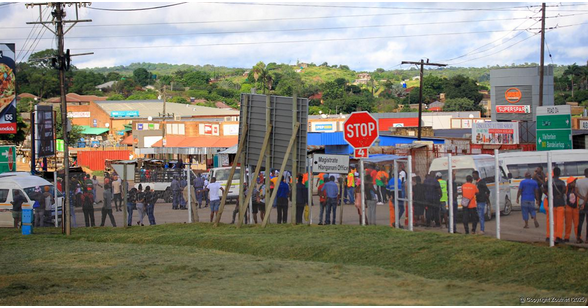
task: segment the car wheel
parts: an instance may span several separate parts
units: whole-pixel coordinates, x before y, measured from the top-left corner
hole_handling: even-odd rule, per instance
[[[505,197],[505,209],[501,213],[503,216],[507,216],[511,213],[512,209],[512,203],[508,197]]]

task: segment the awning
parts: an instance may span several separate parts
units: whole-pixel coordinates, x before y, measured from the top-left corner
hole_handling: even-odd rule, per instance
[[[383,163],[391,163],[395,160],[402,159],[407,159],[407,157],[406,156],[402,156],[387,154],[383,155],[373,155],[366,159],[364,159],[364,162],[369,163],[376,163],[374,164]]]
[[[109,131],[109,128],[98,128],[82,125],[82,130],[81,134],[84,135],[100,135],[105,133]]]
[[[216,153],[219,154],[236,154],[238,150],[238,144],[235,144],[235,145],[223,151]]]
[[[166,144],[165,148],[228,148],[233,146],[238,143],[238,136],[230,137],[202,137],[204,136],[198,137],[172,136],[168,135],[166,138]],[[162,140],[159,140],[152,145],[152,147],[162,147]]]

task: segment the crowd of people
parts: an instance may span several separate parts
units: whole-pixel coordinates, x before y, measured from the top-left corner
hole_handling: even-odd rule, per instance
[[[405,222],[399,224],[399,228],[406,226],[407,214],[405,200],[409,184],[403,164],[399,164],[398,179],[394,177],[393,169],[375,165],[366,165],[365,178],[361,179],[357,169],[352,165],[347,175],[319,173],[315,180],[319,199],[319,226],[336,224],[337,208],[341,203],[356,205],[360,225],[362,223],[361,190],[364,185],[364,200],[366,207],[364,220],[366,224],[376,224],[376,206],[388,203],[390,214],[390,227],[396,227],[396,214],[401,222],[404,215]],[[529,220],[533,219],[533,224],[537,229],[540,225],[537,219],[537,208],[546,213],[546,240],[549,240],[549,215],[554,214],[555,243],[568,242],[573,233],[577,243],[582,243],[582,229],[585,224],[588,231],[588,169],[584,170],[586,178],[580,180],[570,176],[565,182],[560,179],[561,171],[558,167],[553,168],[553,213],[549,213],[547,202],[549,191],[547,179],[542,167],[537,167],[532,175],[529,171],[520,183],[516,199],[521,205],[521,211],[524,224],[523,228],[529,228]],[[69,196],[72,220],[75,227],[75,208],[81,206],[86,227],[95,226],[94,206],[101,203],[101,227],[109,219],[112,226],[117,226],[112,211],[123,211],[123,206],[122,191],[127,190],[127,225],[144,225],[145,215],[150,225],[155,225],[154,207],[160,195],[147,186],[143,188],[141,184],[129,190],[118,176],[106,174],[102,183],[87,174],[75,174],[71,176]],[[248,209],[244,216],[246,223],[258,223],[265,219],[267,198],[276,190],[276,198],[271,206],[276,209],[276,219],[279,224],[287,223],[289,203],[296,193],[296,223],[301,224],[304,216],[308,221],[308,189],[308,174],[299,174],[295,180],[287,171],[278,184],[279,170],[274,170],[268,174],[270,187],[266,189],[265,173],[260,173],[253,185],[244,184],[245,195],[252,189],[252,199],[251,216]],[[411,181],[413,197],[413,211],[415,226],[438,227],[446,226],[449,232],[448,206],[452,206],[454,213],[458,213],[458,188],[454,169],[453,199],[449,201],[449,186],[440,172],[426,175],[424,181],[419,176],[413,175]],[[218,212],[224,188],[214,178],[208,179],[198,174],[189,184],[184,176],[175,176],[171,183],[172,199],[172,209],[187,209],[187,187],[192,190],[192,198],[197,208],[210,207],[210,221],[213,221]],[[465,233],[485,234],[485,219],[489,206],[491,192],[476,170],[461,183],[461,195],[462,221]],[[48,186],[36,189],[30,196],[35,202],[35,226],[44,227],[54,201]],[[232,221],[233,224],[239,211],[239,203],[237,199]],[[15,206],[22,206],[25,198],[15,197]],[[103,188],[102,198],[96,198],[97,187]],[[397,188],[399,201],[396,209],[394,193]],[[62,192],[62,182],[59,178],[56,187]],[[457,214],[452,229],[456,232]],[[137,215],[134,222],[133,214],[136,209]]]

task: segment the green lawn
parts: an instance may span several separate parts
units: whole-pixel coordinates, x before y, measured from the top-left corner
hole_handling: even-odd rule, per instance
[[[588,284],[584,276],[588,269],[588,253],[568,247],[553,248],[501,241],[486,237],[442,234],[430,232],[405,232],[381,226],[269,226],[265,228],[247,226],[240,229],[224,225],[214,228],[208,224],[170,224],[151,227],[74,229],[71,237],[62,236],[56,229],[37,229],[37,234],[24,237],[12,229],[0,229],[0,305],[331,305],[518,305],[520,297],[585,296]]]

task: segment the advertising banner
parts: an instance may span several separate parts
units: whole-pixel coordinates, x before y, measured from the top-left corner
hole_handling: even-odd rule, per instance
[[[220,126],[217,124],[199,124],[199,131],[200,135],[210,135],[219,136],[220,134],[219,135]]]
[[[0,44],[0,134],[15,134],[17,131],[16,118],[16,88],[15,65],[15,44]]]
[[[54,131],[54,127],[53,110],[52,106],[44,106],[37,105],[35,108],[35,125],[36,133],[35,137],[36,155],[39,158],[55,155]]]
[[[314,132],[333,132],[337,131],[337,123],[335,122],[312,122],[311,125],[311,131]]]
[[[68,112],[68,118],[89,118],[91,117],[91,113],[89,112]]]
[[[487,122],[483,123],[473,123],[472,132],[472,143],[477,144],[519,144],[519,127],[517,122]]]

